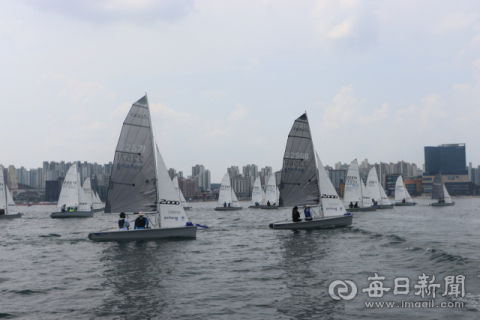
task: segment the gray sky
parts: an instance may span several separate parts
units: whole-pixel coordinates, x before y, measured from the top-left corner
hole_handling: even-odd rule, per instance
[[[112,160],[122,123],[131,104],[148,92],[155,135],[168,166],[190,175],[192,165],[201,164],[212,171],[212,182],[220,182],[228,166],[254,163],[261,167],[268,165],[279,171],[288,133],[294,120],[307,110],[316,147],[324,165],[367,158],[371,162],[404,160],[421,166],[424,162],[423,146],[466,142],[468,163],[480,164],[479,136],[480,100],[480,1],[276,1],[109,0],[62,1],[58,0],[0,1],[0,77],[1,115],[0,136],[1,164],[39,168],[43,161],[84,161],[106,163]]]

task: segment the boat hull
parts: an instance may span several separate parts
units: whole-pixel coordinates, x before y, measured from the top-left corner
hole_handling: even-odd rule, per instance
[[[215,207],[214,210],[217,211],[232,211],[241,210],[244,208],[242,207]]]
[[[290,220],[281,221],[270,224],[269,227],[272,229],[280,229],[299,230],[318,229],[330,227],[345,227],[351,225],[353,219],[353,215],[345,215],[347,216],[342,216],[326,218],[322,219],[316,219],[309,221],[293,222]]]
[[[395,206],[414,206],[415,204],[416,203],[412,203],[404,202],[406,203],[401,202],[397,202],[396,204],[395,202]]]
[[[392,205],[379,205],[378,204],[377,209],[393,209],[394,207],[393,203]]]
[[[250,206],[247,208],[256,209],[260,209],[261,207],[262,206],[258,206],[252,205],[254,206]]]
[[[50,215],[51,218],[87,218],[95,216],[93,211],[69,211],[67,212],[55,212]]]
[[[105,208],[99,208],[97,209],[93,209],[93,212],[100,212],[104,211]]]
[[[452,206],[456,203],[454,202],[450,203],[432,203],[428,205],[433,206],[440,207],[447,206]]]
[[[274,209],[278,209],[278,206],[273,206],[261,205],[260,208],[263,209],[269,210]]]
[[[10,214],[0,215],[0,219],[13,219],[22,217],[23,214],[22,213],[19,213],[15,214]]]
[[[170,238],[196,238],[197,227],[193,226],[183,227],[163,229],[147,229],[139,230],[119,231],[101,232],[89,233],[88,238],[93,241],[97,242],[118,241],[130,241],[153,240],[163,239]]]
[[[183,206],[184,210],[189,210],[193,207],[189,206],[185,206],[184,208]]]
[[[357,212],[372,211],[376,211],[377,209],[377,207],[366,207],[362,208],[344,208],[349,212]]]

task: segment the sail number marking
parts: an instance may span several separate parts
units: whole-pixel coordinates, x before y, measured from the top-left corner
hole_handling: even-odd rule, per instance
[[[175,205],[180,205],[180,202],[179,201],[169,200],[161,199],[159,203],[160,204]]]
[[[119,143],[119,145],[117,149],[117,151],[133,152],[137,152],[142,153],[140,152],[145,152],[145,145],[127,144],[123,143]]]
[[[323,194],[322,193],[321,198],[332,199],[338,199],[338,196],[336,195],[331,195]]]
[[[119,162],[120,160],[124,162],[131,162],[136,163],[143,164],[143,156],[139,155],[125,154],[120,153],[119,152],[118,157]]]
[[[307,153],[302,153],[288,152],[288,150],[285,154],[284,158],[295,159],[307,159],[309,158],[309,154]]]

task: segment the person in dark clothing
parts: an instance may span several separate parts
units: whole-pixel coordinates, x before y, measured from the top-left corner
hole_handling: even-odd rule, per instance
[[[349,208],[353,208],[354,206],[352,202],[350,202],[349,207]]]
[[[298,210],[298,208],[296,205],[292,210],[292,218],[293,222],[298,222],[303,221],[300,218],[300,214]]]
[[[0,215],[5,215],[5,209],[0,209]]]
[[[356,202],[354,206],[354,208],[358,208],[358,202]]]
[[[267,201],[267,206],[271,206],[270,201]]]
[[[134,229],[144,229],[148,228],[149,224],[149,220],[145,217],[143,212],[139,212],[139,215],[137,219],[135,220]]]
[[[64,205],[66,204],[62,205],[61,210],[61,212],[66,212],[66,205]]]
[[[225,201],[223,205],[225,207],[227,207],[227,205]]]
[[[259,206],[259,203],[257,202],[255,202],[255,206]]]
[[[122,231],[127,231],[130,226],[130,223],[126,217],[125,213],[123,212],[121,213],[120,214],[120,219],[118,221],[119,230]]]
[[[228,203],[228,207],[232,206],[231,205],[231,203]]]
[[[402,203],[405,203],[406,202],[405,198],[403,198]]]

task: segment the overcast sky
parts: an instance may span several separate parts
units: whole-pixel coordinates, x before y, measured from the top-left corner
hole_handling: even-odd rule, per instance
[[[280,170],[287,137],[294,120],[307,110],[315,146],[324,165],[367,158],[370,163],[406,161],[421,166],[424,162],[424,147],[448,143],[466,143],[467,161],[480,165],[480,1],[353,1],[285,1],[103,0],[66,1],[58,0],[0,1],[0,164],[40,168],[43,161],[83,161],[105,163],[112,162],[122,123],[130,106],[147,92],[151,108],[154,133],[167,165],[190,175],[192,165],[202,164],[212,172],[212,182],[220,182],[228,166],[254,164]]]

